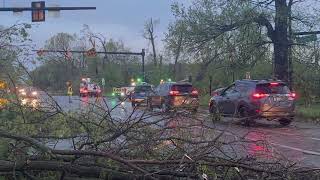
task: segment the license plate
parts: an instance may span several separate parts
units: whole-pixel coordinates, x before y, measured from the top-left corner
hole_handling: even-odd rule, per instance
[[[283,100],[282,99],[281,97],[273,97],[273,101],[275,102],[279,102]]]

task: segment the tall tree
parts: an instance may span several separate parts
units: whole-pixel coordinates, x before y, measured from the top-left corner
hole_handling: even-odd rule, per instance
[[[169,25],[168,33],[165,34],[165,39],[166,45],[168,50],[172,52],[172,54],[174,57],[174,65],[172,71],[174,78],[175,80],[177,77],[177,69],[178,61],[182,52],[183,52],[183,43],[185,36],[184,32],[186,31],[185,26],[183,23],[183,21],[176,21],[178,22]]]
[[[151,45],[152,45],[153,59],[154,66],[157,66],[157,55],[156,50],[155,39],[157,38],[155,34],[155,28],[158,23],[159,25],[159,20],[155,20],[155,22],[151,17],[150,20],[149,20],[145,23],[144,28],[143,37],[149,41],[150,41]]]
[[[305,1],[281,0],[260,0],[256,1],[248,0],[243,1],[233,0],[199,0],[194,2],[192,6],[188,9],[182,8],[176,8],[180,18],[187,24],[187,33],[186,44],[189,50],[197,51],[206,46],[210,46],[210,43],[224,34],[229,34],[239,29],[239,28],[250,24],[265,28],[265,35],[271,40],[269,41],[260,42],[263,44],[268,43],[273,43],[274,63],[274,73],[277,78],[285,81],[289,81],[288,62],[289,52],[289,48],[292,44],[289,43],[288,34],[288,24],[289,18],[291,15],[293,20],[297,20],[297,17],[292,10],[294,3],[299,4]],[[294,32],[298,31],[301,27],[295,27]],[[313,3],[317,3],[315,0]]]

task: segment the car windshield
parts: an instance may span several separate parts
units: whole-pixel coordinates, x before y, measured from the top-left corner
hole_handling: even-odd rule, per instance
[[[192,90],[192,85],[186,84],[184,85],[173,85],[171,89],[172,90],[174,91],[178,91],[184,93],[190,93]]]
[[[151,86],[138,86],[135,88],[135,92],[148,92],[152,90]]]
[[[284,84],[281,83],[277,84],[279,83],[274,84],[270,83],[265,83],[267,84],[258,84],[256,88],[256,90],[258,93],[271,94],[289,94],[290,92],[289,88]]]

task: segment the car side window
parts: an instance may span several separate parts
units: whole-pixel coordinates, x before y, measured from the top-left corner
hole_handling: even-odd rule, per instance
[[[227,96],[235,93],[239,91],[236,90],[236,86],[234,85],[231,86],[222,94]]]

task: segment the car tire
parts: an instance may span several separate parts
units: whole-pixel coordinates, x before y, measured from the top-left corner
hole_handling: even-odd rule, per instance
[[[221,119],[220,113],[219,112],[217,108],[214,104],[211,104],[209,108],[209,111],[212,116],[212,120],[213,122],[218,121]]]
[[[194,108],[192,111],[192,113],[196,114],[198,112],[198,108]]]
[[[147,101],[147,104],[148,110],[152,111],[153,109],[152,103],[149,101]]]
[[[292,120],[293,119],[285,118],[281,118],[280,120],[279,118],[279,123],[283,126],[287,126],[291,124]]]
[[[164,103],[162,103],[162,108],[161,106],[162,112],[168,113],[166,112],[169,112],[169,107]]]
[[[238,111],[240,118],[243,118],[243,121],[242,122],[244,126],[250,126],[252,124],[253,120],[253,119],[254,118],[250,117],[250,113],[247,107],[241,106],[243,107],[240,107]]]
[[[215,105],[212,103],[211,103],[209,107],[209,113],[212,114],[216,114],[217,113],[217,109]]]

